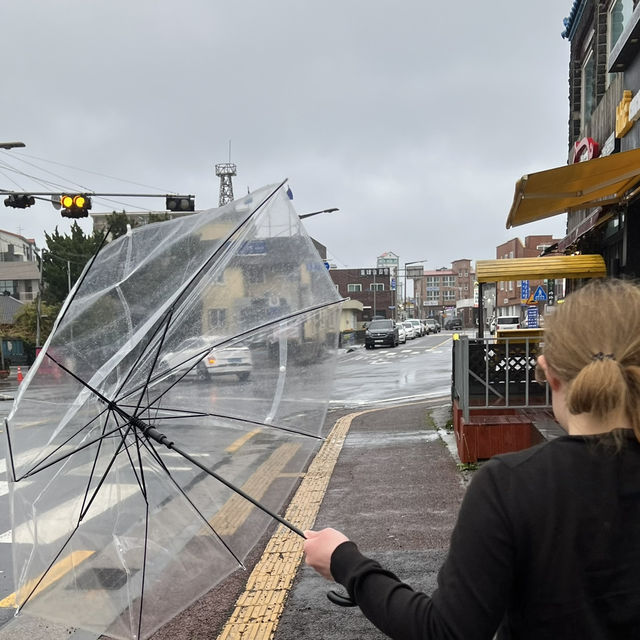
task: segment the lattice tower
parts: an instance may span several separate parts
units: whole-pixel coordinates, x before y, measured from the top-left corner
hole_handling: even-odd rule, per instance
[[[216,175],[220,177],[219,206],[222,206],[234,200],[233,192],[232,177],[236,175],[236,165],[232,163],[215,164],[215,169]]]

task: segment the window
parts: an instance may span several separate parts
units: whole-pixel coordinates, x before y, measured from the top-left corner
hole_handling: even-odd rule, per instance
[[[453,302],[456,300],[454,291],[445,291],[443,294],[443,299],[445,303],[449,302]]]
[[[359,284],[348,284],[347,287],[347,292],[352,293],[357,292],[361,292],[362,290],[362,284],[357,283]]]
[[[607,21],[607,60],[606,65],[608,70],[609,64],[609,59],[612,49],[614,48],[625,28],[628,24],[634,9],[633,4],[633,0],[615,0],[609,9]],[[608,87],[611,81],[613,74],[607,72],[606,79],[606,86]]]
[[[442,286],[445,287],[450,287],[455,286],[455,280],[456,282],[455,276],[443,276],[442,279]]]
[[[370,291],[384,291],[384,284],[382,283],[371,283],[369,289],[370,287]]]
[[[427,286],[431,286],[438,285],[441,279],[437,276],[427,276]]]
[[[252,284],[262,283],[265,282],[265,272],[264,268],[256,266],[247,266],[245,269],[245,276],[247,283]]]
[[[581,100],[581,120],[583,124],[588,121],[595,107],[595,65],[593,53],[591,49],[587,54],[582,67],[581,82],[582,89]]]
[[[226,309],[209,309],[208,312],[209,328],[218,328],[223,327],[225,322],[226,316]]]
[[[17,281],[5,280],[0,280],[0,295],[9,295],[17,298],[18,292]]]

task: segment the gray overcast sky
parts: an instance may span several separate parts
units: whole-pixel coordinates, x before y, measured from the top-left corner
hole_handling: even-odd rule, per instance
[[[569,43],[560,36],[572,0],[393,0],[268,0],[91,0],[2,0],[0,11],[2,25],[3,95],[0,104],[0,141],[23,140],[26,149],[0,152],[0,188],[49,191],[78,184],[98,192],[194,192],[198,208],[217,207],[219,185],[213,166],[230,158],[237,166],[234,195],[289,178],[298,214],[336,206],[341,212],[313,217],[306,222],[308,233],[327,246],[329,257],[339,267],[374,267],[377,255],[392,250],[402,262],[427,259],[426,268],[443,266],[458,258],[494,259],[496,245],[512,237],[541,233],[564,236],[566,215],[507,231],[504,226],[519,176],[566,163],[567,147]],[[41,247],[45,230],[67,232],[69,225],[48,203],[23,210],[0,207],[0,228],[34,237]],[[92,211],[164,208],[164,200],[121,199],[117,204],[96,199]],[[12,169],[50,180],[61,186],[46,188]]]

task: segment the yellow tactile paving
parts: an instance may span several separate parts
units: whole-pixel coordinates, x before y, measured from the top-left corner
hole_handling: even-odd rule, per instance
[[[303,540],[281,524],[268,543],[261,558],[250,575],[244,592],[238,599],[232,614],[217,640],[269,640],[273,638],[288,595],[303,555]],[[338,420],[304,476],[302,481],[285,514],[286,519],[304,531],[313,526],[336,462],[353,419],[369,411],[362,411],[342,417]]]

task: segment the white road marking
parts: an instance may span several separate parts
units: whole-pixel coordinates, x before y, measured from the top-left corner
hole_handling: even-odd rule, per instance
[[[71,532],[73,523],[77,522],[82,501],[80,497],[76,497],[40,515],[38,519],[38,531],[37,538],[39,543],[47,544],[55,541]],[[85,522],[99,515],[113,506],[115,502],[120,502],[140,491],[138,484],[105,484],[101,488],[86,515]],[[14,538],[16,543],[32,543],[34,538],[32,523],[28,522],[20,525],[14,529]],[[12,530],[0,534],[0,543],[12,543]]]

